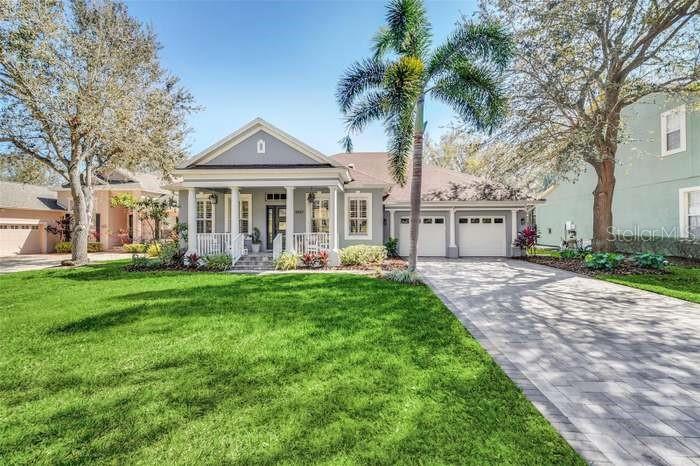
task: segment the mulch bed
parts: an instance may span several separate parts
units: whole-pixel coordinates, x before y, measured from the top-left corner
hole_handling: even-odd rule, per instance
[[[653,274],[658,274],[660,275],[669,273],[668,271],[638,267],[633,263],[626,260],[621,263],[618,268],[611,271],[607,270],[593,270],[585,266],[582,259],[566,259],[547,256],[541,256],[537,255],[522,258],[526,261],[557,268],[584,275],[593,276],[604,274],[613,275]]]

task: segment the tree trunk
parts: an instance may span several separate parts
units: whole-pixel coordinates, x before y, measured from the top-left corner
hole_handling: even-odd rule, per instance
[[[417,108],[414,129],[414,142],[410,199],[411,201],[410,236],[409,261],[409,271],[415,271],[417,264],[417,247],[420,223],[422,171],[423,143],[424,133],[424,122],[423,118],[424,108],[424,99],[422,94],[417,103]]]
[[[90,189],[81,183],[79,167],[75,165],[70,167],[69,172],[69,176],[71,191],[73,202],[73,217],[71,239],[72,248],[71,255],[71,261],[72,265],[85,265],[89,260],[87,250],[90,226],[90,221],[92,210],[92,194]]]
[[[592,247],[594,251],[604,252],[608,252],[612,251],[613,216],[612,211],[613,196],[615,184],[615,178],[614,174],[615,166],[615,162],[613,158],[605,157],[602,161],[594,164],[597,175],[597,184],[593,194],[594,198],[593,207],[593,234]]]

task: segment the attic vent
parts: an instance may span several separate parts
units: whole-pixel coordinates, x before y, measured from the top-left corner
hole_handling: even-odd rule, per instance
[[[260,154],[264,154],[266,150],[265,147],[265,141],[262,139],[261,139],[257,141],[257,153]]]

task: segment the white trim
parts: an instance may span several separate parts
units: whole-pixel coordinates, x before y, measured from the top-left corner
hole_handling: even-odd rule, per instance
[[[493,257],[507,257],[513,253],[511,249],[509,253],[509,245],[507,240],[506,217],[505,215],[490,215],[462,215],[458,216],[456,223],[459,224],[459,219],[484,218],[499,218],[503,220],[503,254],[495,256]],[[457,244],[458,252],[458,257],[469,257],[469,255],[462,255]],[[515,239],[516,238],[511,238],[511,244]]]
[[[686,151],[686,109],[685,105],[681,105],[681,106],[671,109],[660,114],[661,134],[660,138],[661,140],[661,156],[663,157]],[[667,117],[677,112],[680,116],[680,144],[678,148],[673,150],[667,150]]]
[[[258,154],[265,154],[266,152],[266,147],[265,140],[263,139],[259,139],[256,144],[256,150]]]
[[[346,192],[344,198],[344,209],[345,213],[344,218],[345,218],[344,225],[345,240],[372,240],[372,225],[373,221],[372,202],[372,193],[352,193]],[[349,203],[351,199],[356,199],[365,200],[367,203],[367,235],[351,235],[349,229],[349,216],[350,212]]]
[[[679,188],[679,237],[684,238],[689,238],[689,210],[688,212],[689,196],[690,192],[700,191],[700,186],[693,186],[695,187]]]
[[[247,188],[261,187],[262,188],[284,188],[290,186],[295,187],[328,186],[335,185],[338,189],[342,191],[342,184],[335,180],[324,180],[313,179],[309,180],[295,180],[291,181],[277,180],[258,180],[244,181],[246,180],[236,181],[221,180],[215,181],[190,181],[182,183],[183,188],[228,188],[232,187]]]
[[[266,180],[264,179],[276,180],[322,179],[326,180],[332,178],[340,182],[349,182],[350,178],[346,168],[342,167],[311,167],[307,168],[286,168],[264,169],[258,168],[244,169],[234,168],[208,169],[179,169],[175,171],[175,175],[190,179],[220,179],[223,177],[228,180]]]
[[[211,233],[214,233],[216,228],[216,223],[215,219],[216,215],[216,205],[211,202],[210,197],[211,194],[216,194],[218,197],[218,193],[197,193],[196,195],[194,207],[195,217],[195,233],[200,234],[196,231],[196,227],[199,220],[204,221],[208,219],[198,217],[197,204],[200,200],[209,202],[211,205],[212,216],[211,219],[212,225],[212,229]]]
[[[248,226],[248,232],[239,232],[251,235],[252,233],[252,193],[247,193],[245,194],[239,194],[239,212],[242,213],[243,211],[242,205],[244,201],[248,201],[249,205],[249,209],[248,213],[249,217]],[[225,219],[225,232],[230,233],[231,226],[230,219],[231,197],[231,193],[224,193],[225,205],[224,213]]]
[[[261,118],[256,118],[245,125],[184,162],[179,168],[183,168],[193,164],[203,164],[215,158],[222,153],[257,132],[262,131],[280,140],[310,158],[320,163],[329,164],[335,167],[343,166],[320,152],[269,123]]]
[[[525,209],[531,206],[545,204],[545,200],[511,201],[491,201],[486,200],[482,201],[423,201],[421,204],[421,210],[428,209],[441,209],[446,210],[451,208],[464,209],[472,209],[486,210],[490,209],[495,210],[510,210],[514,208],[521,209]],[[398,210],[410,209],[410,201],[392,202],[385,204],[385,208],[390,208]]]
[[[456,241],[456,219],[455,215],[456,211],[454,208],[450,210],[449,214],[450,216],[450,220],[449,243],[449,248],[457,248]]]

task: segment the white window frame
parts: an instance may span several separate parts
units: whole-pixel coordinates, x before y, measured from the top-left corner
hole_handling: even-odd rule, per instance
[[[345,193],[344,198],[344,207],[345,213],[344,217],[345,219],[344,224],[345,240],[372,240],[372,225],[373,221],[372,202],[372,193],[361,193]],[[367,201],[367,235],[350,234],[350,229],[349,225],[350,221],[350,216],[349,201],[354,199]]]
[[[306,193],[305,200],[306,198],[305,209],[305,218],[306,232],[312,232],[312,225],[313,207],[309,200],[309,195],[312,193]],[[328,192],[313,192],[317,200],[324,200],[329,201],[329,208],[330,206],[330,196]],[[329,216],[330,216],[330,212],[328,212]],[[330,217],[328,219],[330,223]]]
[[[240,233],[246,233],[244,234],[252,235],[252,196],[251,192],[246,194],[239,194],[239,215],[241,215],[243,211],[243,203],[248,201],[248,232],[240,231]],[[230,217],[231,203],[230,193],[224,194],[225,202],[225,206],[224,210],[225,220],[224,230],[226,233],[230,233],[231,227]]]
[[[266,152],[266,143],[264,139],[259,139],[256,144],[256,149],[258,154],[265,154]]]
[[[690,193],[693,192],[700,191],[700,186],[684,188],[679,189],[679,237],[685,238],[689,238],[689,207]]]
[[[211,193],[199,193],[196,195],[196,199],[194,207],[195,211],[195,225],[197,225],[200,220],[204,220],[206,219],[198,217],[197,204],[200,201],[205,201],[211,203],[212,205],[212,216],[211,220],[212,224],[212,233],[216,233],[216,204],[212,203],[210,197]]]
[[[661,113],[660,117],[661,131],[661,156],[663,157],[686,151],[686,108],[684,104],[680,106]],[[677,149],[669,150],[667,148],[667,122],[668,116],[673,114],[677,112],[680,116],[680,144]]]

